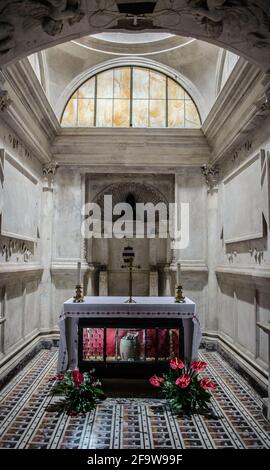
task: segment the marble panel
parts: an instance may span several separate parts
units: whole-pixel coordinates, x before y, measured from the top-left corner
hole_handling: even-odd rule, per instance
[[[67,105],[63,114],[61,124],[65,127],[69,127],[76,126],[77,124],[77,114],[78,104],[77,99],[73,98],[74,99],[70,99]]]
[[[77,95],[78,98],[94,98],[95,96],[95,77],[92,78],[88,80],[82,85],[80,87],[78,90]]]
[[[78,102],[78,126],[84,127],[92,126],[90,127],[94,126],[94,116],[95,104],[94,99],[87,99],[83,98],[85,99],[79,99]]]
[[[125,99],[115,99],[113,103],[113,126],[118,127],[129,127],[130,119],[130,101]]]
[[[136,99],[148,99],[149,97],[149,70],[144,68],[134,67],[133,72],[133,98]]]
[[[157,72],[153,71],[150,71],[150,99],[165,99],[166,97],[166,76]]]
[[[131,71],[129,67],[120,67],[122,68],[115,69],[114,72],[114,98],[130,99],[130,79]]]

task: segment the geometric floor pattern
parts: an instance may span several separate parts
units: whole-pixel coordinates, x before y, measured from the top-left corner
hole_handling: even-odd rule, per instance
[[[48,393],[51,386],[49,380],[55,373],[58,349],[43,350],[22,369],[17,375],[0,393],[0,448],[40,448],[65,449],[69,448],[92,449],[133,449],[232,448],[242,449],[247,448],[259,449],[270,448],[270,425],[262,415],[262,399],[235,370],[216,352],[200,351],[201,359],[208,363],[207,375],[219,384],[213,393],[212,408],[218,419],[211,418],[199,415],[176,417],[172,415],[164,399],[108,398],[100,403],[94,411],[84,416],[67,417],[45,409],[55,400]]]

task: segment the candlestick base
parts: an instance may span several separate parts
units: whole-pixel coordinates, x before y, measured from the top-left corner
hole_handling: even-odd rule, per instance
[[[136,303],[136,301],[130,297],[130,298],[125,301],[124,303]]]
[[[177,285],[179,286],[176,286],[175,293],[175,303],[185,303],[185,296],[183,294],[183,289],[181,285]]]
[[[84,302],[83,289],[82,285],[76,285],[75,296],[73,298],[73,302],[76,303],[80,303]]]

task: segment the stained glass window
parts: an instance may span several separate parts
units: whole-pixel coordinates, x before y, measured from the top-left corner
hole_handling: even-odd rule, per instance
[[[62,115],[61,124],[65,127],[142,127],[199,128],[201,124],[199,113],[195,104],[187,92],[174,80],[162,73],[144,67],[130,66],[125,66],[104,71],[99,73],[88,80],[76,90],[69,100]]]

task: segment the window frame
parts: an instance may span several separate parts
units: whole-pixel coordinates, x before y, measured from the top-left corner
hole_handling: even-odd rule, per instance
[[[70,128],[74,127],[85,128],[135,128],[140,129],[153,128],[166,129],[164,128],[179,129],[196,129],[201,128],[202,124],[201,114],[195,101],[182,85],[175,79],[163,72],[151,67],[142,65],[123,65],[125,64],[115,67],[111,67],[95,74],[89,77],[74,90],[67,101],[61,115],[60,124],[63,128]],[[114,85],[113,88],[113,96],[110,98],[98,98],[97,93],[98,76],[105,72],[113,71],[113,82],[114,80],[114,71],[123,68],[130,68],[130,74],[129,80],[130,86],[130,94],[129,98],[114,98]],[[148,113],[147,126],[134,126],[134,116],[133,112],[135,99],[133,96],[134,86],[133,88],[134,74],[134,69],[143,69],[147,70],[149,75],[148,96],[147,98],[138,98],[138,100],[148,100]],[[78,95],[74,98],[73,97],[80,89],[83,85],[91,79],[94,79],[94,98],[90,98],[94,100],[94,106],[93,125],[79,125],[79,100],[88,99],[86,98],[79,98]],[[113,125],[114,115],[114,103],[116,99],[129,101],[129,126],[119,126]],[[112,100],[112,125],[104,126],[97,125],[97,118],[98,100],[100,99],[107,100]],[[150,126],[150,107],[151,101],[165,101],[165,126]],[[169,126],[169,101],[184,101],[184,107],[183,126]],[[165,86],[165,98],[151,98],[150,85],[150,73],[153,72],[159,74],[165,77],[166,81]],[[76,110],[76,124],[72,125],[66,125],[62,123],[65,112],[72,98],[77,101]],[[191,101],[197,113],[199,124],[198,126],[186,126],[187,119],[186,116],[186,101]],[[178,87],[183,90],[184,96],[183,98],[177,98],[173,99],[168,97],[168,86],[169,80],[175,82]]]

